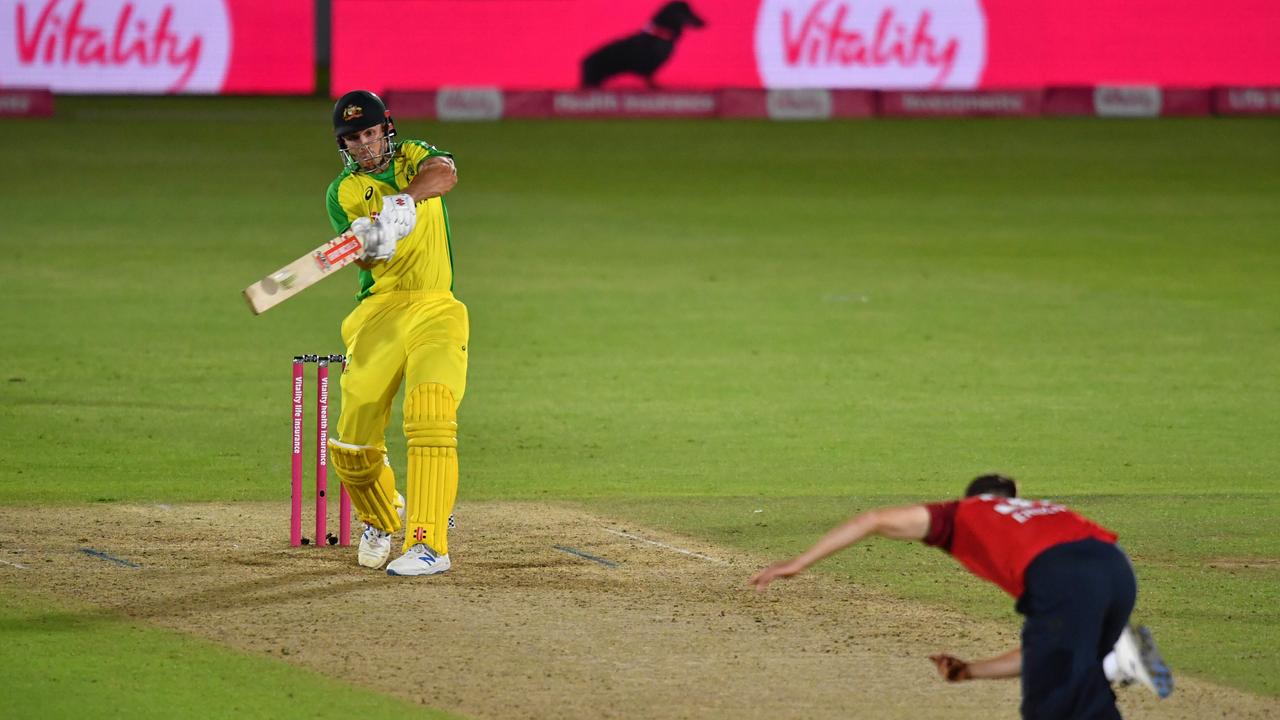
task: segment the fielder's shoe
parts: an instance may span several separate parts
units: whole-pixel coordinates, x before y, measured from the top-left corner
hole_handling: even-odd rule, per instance
[[[444,572],[452,566],[448,555],[438,555],[424,543],[417,543],[400,557],[390,563],[387,567],[387,574],[394,576],[419,576],[436,574]]]
[[[1171,671],[1164,661],[1148,628],[1144,626],[1126,626],[1114,648],[1121,684],[1139,683],[1153,691],[1162,699],[1172,694],[1174,684]]]
[[[391,533],[388,533],[373,525],[365,523],[363,532],[360,539],[358,551],[358,562],[361,566],[375,569],[382,568],[387,562],[391,553],[392,544]],[[402,497],[398,495],[397,511],[403,524],[405,516],[404,502]]]

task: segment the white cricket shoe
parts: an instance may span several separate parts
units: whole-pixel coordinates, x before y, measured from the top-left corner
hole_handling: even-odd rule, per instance
[[[400,557],[390,563],[387,567],[387,574],[393,576],[418,576],[431,575],[445,572],[452,566],[448,554],[438,555],[424,543],[417,543]]]
[[[1164,661],[1148,628],[1144,626],[1126,626],[1114,647],[1119,674],[1118,681],[1125,685],[1136,682],[1146,687],[1163,699],[1172,693],[1174,684],[1171,671]]]
[[[361,536],[358,551],[358,562],[360,566],[377,569],[386,564],[391,552],[392,539],[390,534],[366,522],[364,531]]]
[[[371,524],[365,522],[358,549],[358,562],[361,566],[375,569],[382,568],[387,562],[391,553],[392,544],[391,533],[386,532]],[[397,511],[403,524],[405,516],[404,502],[403,497],[398,494],[398,502]]]

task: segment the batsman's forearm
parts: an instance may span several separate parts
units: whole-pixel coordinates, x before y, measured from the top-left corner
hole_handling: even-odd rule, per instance
[[[444,195],[456,185],[456,172],[452,164],[443,162],[431,162],[432,157],[403,191],[413,197],[415,202],[421,202],[427,199]]]

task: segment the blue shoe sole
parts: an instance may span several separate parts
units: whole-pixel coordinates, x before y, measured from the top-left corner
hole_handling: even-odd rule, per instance
[[[1147,668],[1151,675],[1158,697],[1166,698],[1173,692],[1174,684],[1172,673],[1157,649],[1154,639],[1149,629],[1141,625],[1137,630],[1140,642],[1140,652],[1143,663]]]

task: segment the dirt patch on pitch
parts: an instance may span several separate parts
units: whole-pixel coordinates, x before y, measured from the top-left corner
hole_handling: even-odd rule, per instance
[[[1017,642],[1015,629],[875,593],[824,575],[803,576],[760,597],[744,588],[745,577],[765,560],[562,506],[524,503],[472,503],[459,506],[461,525],[452,535],[454,570],[434,578],[394,578],[354,565],[354,548],[287,548],[278,504],[102,505],[72,508],[0,508],[0,582],[91,602],[119,613],[251,652],[275,656],[345,680],[474,718],[917,718],[1014,717],[1019,689],[1013,681],[946,685],[935,676],[925,656],[941,648],[968,656],[1001,651]],[[1179,676],[1176,695],[1160,703],[1144,690],[1127,689],[1119,693],[1126,716],[1140,718],[1276,717],[1280,702]]]

